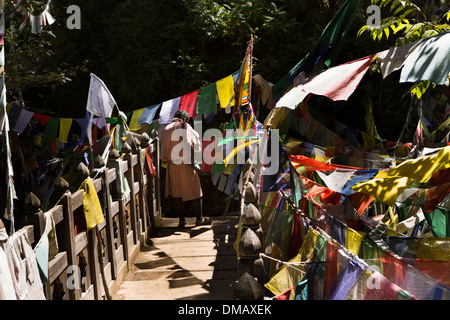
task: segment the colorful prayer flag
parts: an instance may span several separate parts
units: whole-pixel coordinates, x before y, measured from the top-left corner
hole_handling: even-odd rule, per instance
[[[197,106],[199,90],[198,90],[191,92],[184,95],[180,98],[180,110],[184,110],[184,111],[188,112],[191,117],[194,118],[197,116]]]

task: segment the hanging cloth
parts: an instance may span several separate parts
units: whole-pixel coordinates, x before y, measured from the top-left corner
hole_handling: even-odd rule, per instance
[[[197,111],[198,114],[208,114],[215,113],[217,110],[216,99],[216,83],[212,83],[200,89],[199,90],[198,94]]]
[[[86,221],[87,230],[89,231],[93,228],[99,223],[104,221],[103,213],[99,199],[92,180],[89,176],[80,186],[79,190],[83,190],[83,208]]]
[[[67,140],[70,130],[73,120],[72,118],[60,118],[59,129],[59,141],[65,143],[67,143]]]
[[[225,108],[229,105],[231,107],[235,105],[234,94],[234,84],[233,77],[234,76],[230,75],[216,82],[217,89],[217,92],[221,108]]]

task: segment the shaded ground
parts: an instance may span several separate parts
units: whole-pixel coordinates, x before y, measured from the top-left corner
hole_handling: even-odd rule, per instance
[[[237,216],[226,216],[222,217],[211,217],[212,225],[194,227],[196,218],[186,218],[186,228],[177,228],[178,218],[163,218],[161,225],[156,235],[152,237],[148,245],[144,246],[124,280],[112,297],[116,300],[163,300],[231,300],[237,279],[237,258],[233,245],[236,238],[238,218]]]

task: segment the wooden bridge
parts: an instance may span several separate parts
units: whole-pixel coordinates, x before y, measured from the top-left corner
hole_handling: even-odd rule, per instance
[[[237,258],[233,245],[236,238],[236,226],[238,222],[237,216],[212,217],[211,225],[195,227],[195,218],[187,218],[186,228],[178,228],[178,218],[163,218],[155,235],[150,238],[148,244],[144,246],[122,283],[113,295],[113,299],[122,300],[132,299],[137,300],[145,299],[158,300],[162,299],[167,300],[181,299],[192,300],[233,300],[233,292],[237,278]]]
[[[157,299],[232,299],[233,288],[237,279],[237,258],[233,246],[236,236],[237,215],[213,218],[211,225],[195,227],[195,218],[187,218],[187,228],[177,228],[178,219],[162,217],[161,212],[159,142],[157,137],[151,141],[135,141],[132,148],[127,142],[122,148],[123,158],[116,152],[111,152],[105,170],[99,172],[93,182],[103,210],[104,220],[88,232],[83,224],[83,190],[78,190],[78,186],[87,178],[94,175],[84,165],[79,164],[74,173],[77,181],[69,183],[62,178],[56,180],[53,194],[49,201],[49,208],[44,214],[39,198],[30,192],[24,202],[24,215],[20,217],[20,227],[26,231],[33,248],[44,233],[47,216],[51,215],[55,224],[58,252],[49,260],[48,279],[43,288],[46,299],[53,300]],[[98,168],[106,166],[98,156],[95,163]],[[118,184],[127,186],[128,192],[122,192]],[[149,168],[153,162],[155,168]]]

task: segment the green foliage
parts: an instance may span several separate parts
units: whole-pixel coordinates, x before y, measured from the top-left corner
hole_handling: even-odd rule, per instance
[[[426,7],[421,8],[410,0],[372,0],[372,4],[377,5],[383,10],[382,14],[388,13],[392,15],[381,20],[380,25],[376,26],[368,25],[361,27],[356,36],[360,37],[367,32],[373,41],[380,41],[383,39],[389,39],[389,35],[395,37],[395,46],[400,46],[450,30],[449,24],[447,23],[450,19],[450,10],[443,12],[439,15],[433,15],[431,9]],[[406,93],[420,100],[428,89],[430,91],[437,86],[427,81],[421,81],[412,86]],[[443,5],[442,8],[447,8]]]
[[[387,40],[391,34],[397,36],[396,45],[402,45],[416,41],[422,38],[428,37],[450,30],[450,26],[445,22],[449,20],[450,16],[450,11],[443,14],[435,21],[431,21],[420,7],[408,0],[373,0],[372,4],[377,5],[381,8],[387,9],[390,4],[388,12],[392,15],[381,20],[379,26],[364,25],[358,32],[357,36],[361,36],[364,32],[369,32],[372,39],[380,41],[384,36]]]
[[[72,65],[63,60],[57,59],[58,55],[55,51],[55,45],[57,41],[55,34],[50,27],[43,27],[41,34],[32,34],[29,20],[23,29],[20,28],[24,20],[23,9],[26,9],[30,14],[38,15],[44,11],[47,1],[27,0],[29,1],[22,1],[22,11],[19,12],[13,1],[5,1],[5,47],[5,78],[7,89],[9,96],[8,100],[19,100],[21,92],[25,99],[25,106],[40,95],[38,91],[46,87],[53,88],[60,85],[67,84],[75,75],[79,70],[83,70],[84,64]]]

